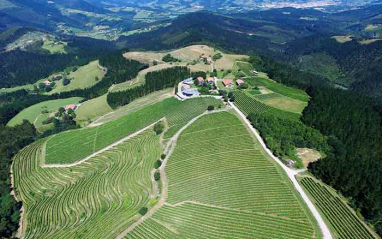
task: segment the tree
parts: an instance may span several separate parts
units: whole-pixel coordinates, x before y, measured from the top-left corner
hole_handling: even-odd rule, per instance
[[[155,163],[154,166],[155,169],[157,169],[162,165],[162,161],[158,159]]]
[[[159,181],[160,179],[160,172],[156,172],[155,171],[154,176],[155,181]]]
[[[209,105],[207,108],[208,111],[212,111],[216,108],[212,105]]]
[[[164,131],[165,126],[163,122],[158,122],[158,123],[154,125],[154,130],[158,136],[159,135]]]
[[[146,207],[142,207],[139,211],[139,212],[142,216],[146,214],[148,212],[148,208]]]
[[[71,80],[67,78],[64,78],[62,82],[63,86],[65,86],[69,84],[70,84]]]
[[[50,86],[46,86],[45,89],[46,92],[48,92],[52,91],[52,87]]]

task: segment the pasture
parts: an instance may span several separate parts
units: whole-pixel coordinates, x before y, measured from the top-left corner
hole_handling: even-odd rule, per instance
[[[91,121],[101,116],[109,113],[112,112],[112,108],[108,105],[107,100],[107,94],[105,94],[101,96],[87,101],[83,103],[82,103],[81,107],[76,111],[77,118],[76,116],[76,121],[82,125],[89,121]]]
[[[301,114],[304,109],[308,104],[307,102],[302,101],[298,100],[282,95],[278,93],[272,93],[268,94],[260,94],[253,96],[255,98],[267,105],[276,108],[286,111],[294,113]]]
[[[43,43],[43,44],[42,48],[48,50],[50,53],[55,54],[57,53],[62,54],[66,54],[65,47],[67,46],[67,42],[59,42],[52,40],[45,40]]]
[[[115,238],[119,233],[136,221],[139,209],[148,205],[151,199],[157,197],[153,193],[153,185],[150,174],[153,168],[154,163],[160,156],[160,150],[159,137],[151,130],[141,134],[79,165],[68,168],[41,168],[43,140],[38,141],[22,150],[14,159],[13,169],[15,180],[15,189],[18,199],[23,202],[24,211],[23,226],[23,238],[60,238],[64,239],[73,238]]]
[[[192,71],[211,71],[211,66],[207,65],[206,66],[203,62],[199,62],[199,57],[203,54],[207,56],[212,56],[218,53],[222,53],[222,58],[217,60],[214,64],[214,68],[220,71],[221,69],[226,70],[233,68],[235,64],[236,60],[243,59],[247,59],[249,56],[243,55],[226,54],[209,46],[205,45],[194,45],[167,52],[128,52],[123,55],[129,59],[133,59],[150,65],[151,67],[154,61],[158,62],[159,64],[163,64],[162,58],[167,54],[170,54],[174,57],[181,60],[181,62],[175,65],[186,65],[189,63],[197,63],[188,65]]]
[[[335,194],[332,190],[322,183],[310,177],[300,177],[299,180],[300,183],[310,196],[313,202],[323,215],[330,226],[332,232],[336,238],[355,238],[370,239],[377,238],[367,227],[346,204],[342,201],[340,197]]]
[[[65,107],[66,105],[73,104],[77,104],[83,99],[80,97],[73,97],[71,98],[54,100],[46,101],[33,105],[23,110],[14,117],[8,122],[7,126],[14,126],[18,124],[21,124],[24,119],[28,120],[30,123],[34,124],[36,128],[43,127],[42,121],[48,118],[51,113],[57,110],[61,107]]]
[[[272,91],[280,94],[287,97],[304,102],[308,102],[309,98],[309,96],[303,90],[286,86],[282,84],[276,82],[268,78],[258,77],[249,77],[251,78],[246,78],[245,81],[252,86],[263,86]]]
[[[168,197],[165,204],[152,216],[125,236],[125,238],[320,238],[320,233],[307,210],[282,170],[266,156],[258,142],[251,136],[245,126],[232,112],[221,112],[203,116],[182,132],[178,140],[174,151],[166,165],[165,171],[168,182]]]
[[[86,65],[78,68],[75,72],[71,72],[67,77],[67,78],[71,79],[71,83],[65,86],[63,84],[63,79],[56,81],[56,85],[53,90],[48,93],[49,94],[59,93],[61,92],[68,91],[76,89],[84,89],[88,87],[92,86],[97,83],[96,76],[100,81],[106,73],[106,72],[99,68],[98,65],[98,61],[93,61]]]
[[[216,107],[222,103],[214,98],[196,98],[188,100],[182,102],[175,99],[171,98],[129,114],[114,121],[96,127],[86,128],[64,132],[49,138],[46,144],[46,151],[45,162],[48,164],[68,164],[76,162],[97,151],[153,123],[164,117],[166,117],[170,129],[180,127],[190,120],[194,117],[206,111],[208,105],[215,105]]]

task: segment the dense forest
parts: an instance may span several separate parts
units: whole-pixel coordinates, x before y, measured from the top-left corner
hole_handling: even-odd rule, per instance
[[[190,70],[186,67],[175,66],[177,67],[169,68],[157,71],[147,73],[145,79],[145,84],[123,91],[109,93],[107,96],[107,101],[110,106],[114,108],[125,105],[129,103],[135,99],[153,92],[156,91],[171,87],[173,87],[182,80],[190,76],[191,74]]]
[[[25,120],[23,124],[13,127],[0,126],[0,138],[1,136],[0,145],[0,221],[0,234],[2,238],[6,238],[11,237],[13,233],[17,230],[19,222],[19,211],[21,207],[21,203],[16,202],[10,193],[11,189],[10,175],[9,174],[13,156],[21,149],[34,141],[36,136],[36,131],[34,126]]]
[[[339,75],[335,82],[349,86],[351,90],[361,93],[377,96],[382,96],[382,67],[381,69],[382,62],[381,58],[382,52],[382,42],[378,41],[368,44],[361,44],[355,39],[341,44],[329,36],[325,35],[316,35],[311,37],[300,39],[290,43],[286,52],[286,61],[293,62],[297,65],[300,62],[310,56],[314,62],[307,62],[309,69],[312,73],[319,74],[323,72],[325,67],[337,67],[343,76]],[[318,62],[324,66],[315,68],[310,67]],[[319,58],[319,54],[327,56],[323,59]]]
[[[305,89],[311,98],[308,107],[304,110],[302,120],[306,125],[318,130],[328,138],[328,143],[332,149],[328,153],[327,157],[311,164],[308,168],[313,174],[338,190],[344,195],[350,199],[351,206],[364,216],[366,220],[373,225],[378,233],[382,236],[382,157],[382,107],[379,102],[372,98],[350,91],[332,88],[320,77],[310,73],[303,72],[288,65],[285,65],[264,57],[253,57],[249,60],[260,70],[268,73],[276,81],[289,85]]]
[[[61,71],[67,67],[75,65],[84,65],[91,61],[107,55],[113,52],[116,48],[114,44],[106,41],[97,40],[89,38],[83,38],[68,36],[61,39],[68,42],[68,46],[66,46],[68,54],[51,54],[40,47],[39,50],[31,50],[27,51],[19,49],[0,53],[0,65],[2,66],[0,69],[0,88],[7,88],[22,85],[35,83],[36,81],[48,76],[54,72]],[[20,67],[21,64],[24,67]]]
[[[335,136],[340,142],[336,143],[335,152],[324,159],[310,165],[310,169],[312,173],[330,185],[339,190],[350,199],[352,206],[358,209],[366,219],[370,221],[374,225],[377,232],[382,235],[382,131],[382,110],[381,106],[377,106],[370,98],[347,91],[329,88],[314,87],[308,89],[308,93],[312,98],[304,112],[303,117],[304,123],[315,128],[320,130],[323,134]]]
[[[315,149],[326,154],[331,150],[326,138],[317,130],[304,124],[300,121],[292,120],[271,115],[253,113],[248,116],[248,118],[255,128],[259,130],[261,136],[266,143],[269,149],[271,149],[274,155],[283,158],[296,159],[296,148],[306,148]]]

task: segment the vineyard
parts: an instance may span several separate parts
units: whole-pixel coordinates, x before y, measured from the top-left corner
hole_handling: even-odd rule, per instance
[[[360,238],[365,239],[369,238],[371,239],[375,238],[368,230],[365,226],[349,208],[343,203],[339,197],[330,192],[328,188],[322,184],[318,182],[312,178],[308,177],[301,177],[300,182],[313,199],[313,201],[318,208],[327,219],[336,235],[337,238]]]
[[[174,151],[166,165],[165,170],[168,183],[168,197],[164,206],[159,209],[154,215],[126,235],[126,238],[320,238],[319,232],[312,220],[309,213],[285,176],[277,166],[266,156],[261,147],[249,134],[246,128],[236,116],[228,112],[223,112],[206,115],[199,119],[182,132],[178,140]]]
[[[240,91],[235,91],[234,95],[235,97],[235,105],[247,116],[251,113],[262,113],[268,110],[270,107],[264,104],[259,101],[247,96],[246,94]]]
[[[74,163],[122,138],[147,126],[155,122],[164,117],[166,117],[169,123],[169,127],[179,128],[192,118],[206,111],[208,105],[220,106],[220,101],[213,98],[196,98],[188,100],[182,102],[175,99],[171,98],[145,108],[127,115],[119,119],[97,127],[88,128],[72,131],[65,132],[50,138],[46,144],[46,152],[45,163],[52,164]],[[168,135],[175,134],[174,129]]]
[[[25,148],[15,157],[14,162],[15,189],[18,199],[22,201],[25,210],[24,221],[25,238],[106,238],[113,238],[135,221],[138,211],[150,202],[153,187],[150,174],[153,168],[154,163],[160,155],[159,137],[152,132],[145,132],[79,165],[68,168],[41,168],[41,150],[44,140],[40,141]]]

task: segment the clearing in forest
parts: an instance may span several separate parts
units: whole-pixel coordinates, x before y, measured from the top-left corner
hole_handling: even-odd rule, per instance
[[[72,98],[52,100],[42,102],[31,106],[23,110],[14,117],[8,122],[7,126],[14,126],[18,124],[21,124],[24,119],[29,121],[30,123],[34,124],[37,129],[43,126],[43,121],[50,117],[55,115],[50,115],[60,108],[70,104],[77,104],[83,99],[80,97],[72,97]]]
[[[232,112],[221,112],[203,116],[192,124],[180,134],[174,151],[170,157],[164,170],[168,181],[168,197],[164,206],[149,218],[127,234],[125,238],[320,238],[320,233],[304,204],[283,172],[266,154],[260,145],[249,133],[247,129],[239,119]]]
[[[56,81],[56,84],[53,90],[49,92],[49,94],[60,93],[65,91],[69,91],[77,89],[84,89],[91,86],[95,85],[96,83],[101,80],[106,73],[105,71],[100,68],[99,67],[99,62],[97,61],[93,61],[86,65],[78,68],[75,72],[71,72],[66,78],[70,79],[70,83],[69,84],[64,86],[63,83],[63,79]],[[97,81],[96,76],[99,80]]]

